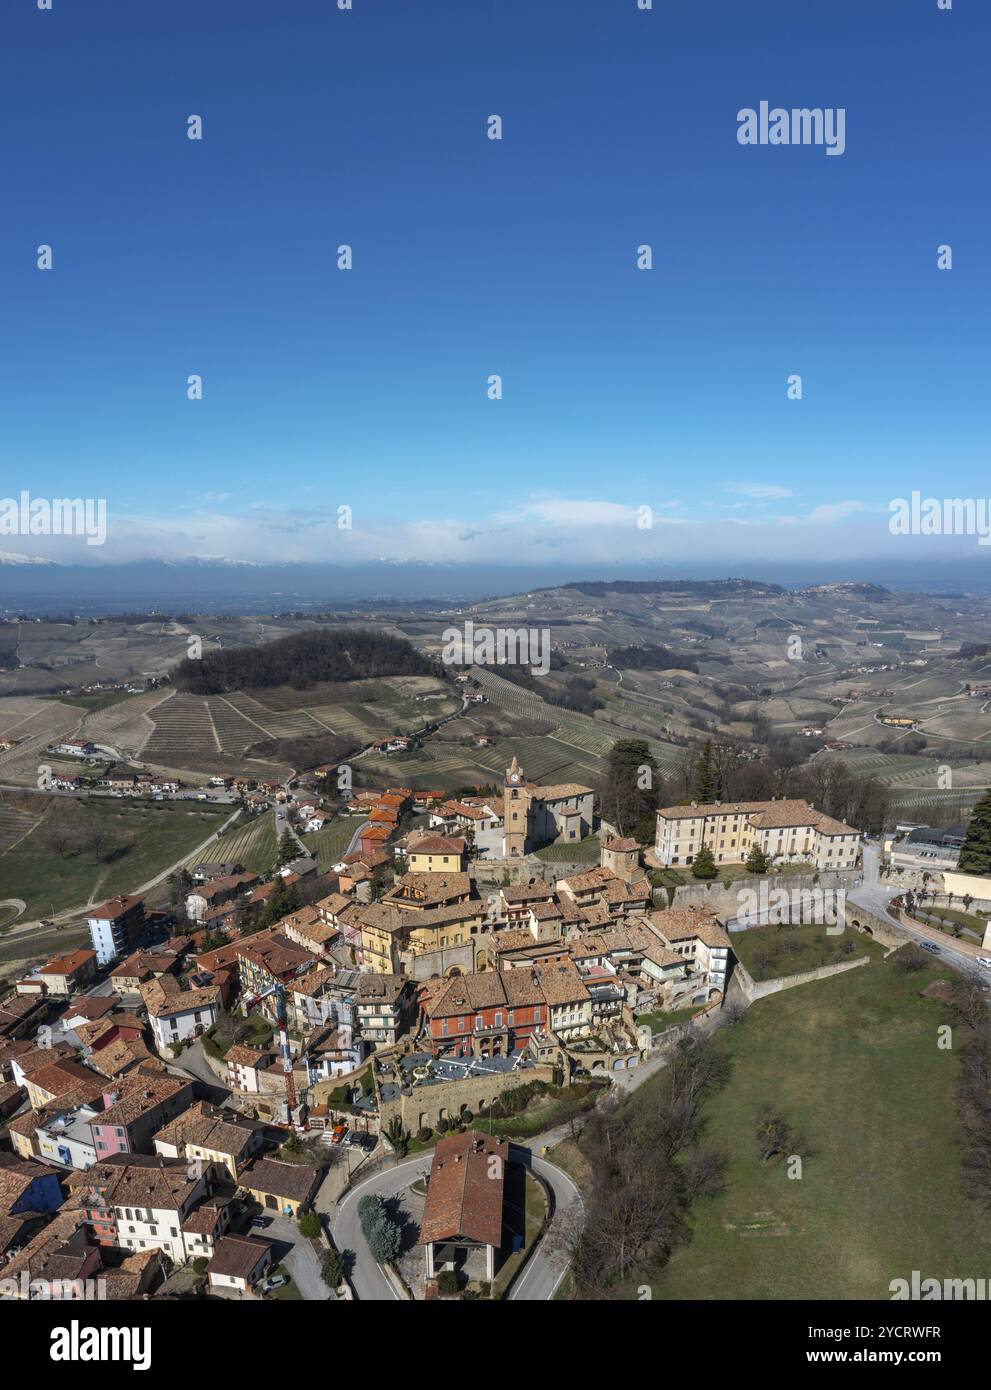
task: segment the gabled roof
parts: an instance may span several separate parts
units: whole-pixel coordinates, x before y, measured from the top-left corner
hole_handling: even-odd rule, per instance
[[[449,1136],[439,1141],[435,1148],[421,1224],[419,1244],[463,1239],[498,1248],[502,1245],[505,1167],[509,1160],[509,1145],[505,1142],[499,1143],[494,1136],[474,1131]]]

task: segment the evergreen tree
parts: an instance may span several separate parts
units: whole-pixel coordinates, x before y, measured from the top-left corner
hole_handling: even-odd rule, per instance
[[[285,865],[300,857],[300,850],[292,833],[287,829],[280,838],[278,845],[277,862],[276,867],[280,868]]]
[[[321,1267],[321,1275],[323,1280],[331,1289],[335,1289],[341,1284],[344,1274],[344,1263],[340,1252],[335,1249],[329,1249],[325,1255]]]
[[[268,900],[258,926],[262,928],[272,925],[288,914],[298,911],[301,905],[300,895],[295,885],[286,885],[283,879],[279,876],[274,890]]]
[[[305,1209],[299,1213],[297,1224],[300,1234],[306,1238],[313,1239],[319,1237],[322,1228],[318,1214],[312,1209]]]
[[[695,765],[693,789],[694,799],[700,804],[710,804],[716,800],[718,789],[718,781],[711,740],[707,739]]]
[[[975,807],[968,825],[965,841],[960,854],[958,865],[960,872],[970,873],[982,875],[991,874],[991,792],[987,792]]]
[[[374,1195],[369,1195],[359,1200],[358,1211],[360,1224],[373,1257],[378,1263],[383,1263],[395,1257],[399,1252],[401,1241],[401,1231],[397,1222],[393,1219],[381,1197]]]
[[[613,746],[608,756],[607,772],[599,788],[599,804],[602,818],[614,825],[620,835],[634,833],[634,827],[644,830],[649,824],[647,842],[652,842],[656,831],[655,812],[663,785],[656,763],[645,740],[620,739]]]
[[[377,1263],[385,1263],[395,1258],[399,1253],[401,1245],[401,1234],[400,1227],[388,1213],[383,1213],[379,1220],[365,1233],[370,1252]]]
[[[703,844],[695,858],[692,867],[692,874],[694,878],[702,880],[711,880],[717,876],[718,871],[712,850],[707,846]]]
[[[762,875],[769,873],[770,861],[758,844],[754,843],[749,852],[745,864],[747,871],[753,874]]]

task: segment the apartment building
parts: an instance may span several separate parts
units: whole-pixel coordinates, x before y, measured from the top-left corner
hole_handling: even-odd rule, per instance
[[[858,860],[860,838],[859,831],[818,811],[804,800],[785,799],[760,802],[720,803],[669,806],[658,810],[655,852],[659,863],[666,866],[691,865],[704,844],[711,850],[716,863],[741,863],[756,844],[770,860],[806,861],[818,868],[852,868]]]

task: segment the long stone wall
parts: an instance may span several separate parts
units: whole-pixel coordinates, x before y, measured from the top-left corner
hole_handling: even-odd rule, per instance
[[[499,888],[507,881],[512,884],[521,883],[531,879],[552,883],[560,879],[582,873],[598,866],[598,859],[591,861],[548,861],[533,855],[528,855],[523,858],[507,859],[480,859],[470,864],[470,872],[480,884]]]
[[[790,976],[778,977],[767,981],[755,982],[741,962],[737,960],[734,966],[734,974],[745,996],[751,1003],[757,1000],[778,992],[866,966],[869,962],[869,957],[865,956],[852,961],[822,967]]]
[[[551,1066],[539,1064],[522,1072],[499,1073],[453,1081],[414,1086],[409,1093],[382,1102],[380,1108],[382,1127],[385,1131],[394,1117],[399,1115],[404,1129],[415,1135],[424,1125],[435,1129],[440,1119],[457,1119],[464,1107],[475,1115],[484,1106],[490,1106],[500,1094],[536,1080],[553,1082],[554,1070]]]
[[[851,888],[861,876],[861,870],[825,870],[801,874],[773,875],[766,878],[759,876],[749,876],[726,885],[720,879],[683,885],[675,889],[672,906],[677,908],[700,907],[710,910],[720,917],[734,917],[740,909],[744,893],[758,892],[761,884],[766,881],[770,894],[782,889],[792,893],[799,890]]]

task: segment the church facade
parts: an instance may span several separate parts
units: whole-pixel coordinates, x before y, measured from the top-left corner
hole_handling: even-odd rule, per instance
[[[505,858],[520,857],[547,843],[563,841],[579,841],[591,833],[593,826],[593,789],[576,783],[541,785],[528,782],[515,756],[504,778],[504,819],[503,854]]]

